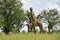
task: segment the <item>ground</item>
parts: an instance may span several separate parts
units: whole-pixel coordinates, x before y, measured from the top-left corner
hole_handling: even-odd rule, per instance
[[[42,34],[41,32],[40,34],[38,33],[34,34],[33,32],[31,33],[14,33],[10,35],[5,35],[4,33],[0,33],[0,40],[60,40],[60,32],[55,32],[51,34],[45,33]]]

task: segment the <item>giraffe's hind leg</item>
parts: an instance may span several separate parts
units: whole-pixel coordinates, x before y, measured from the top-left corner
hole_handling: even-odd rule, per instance
[[[38,25],[40,29],[40,33],[43,32],[44,32],[42,23],[41,23]]]
[[[32,29],[34,29],[34,33],[36,33],[35,27]]]

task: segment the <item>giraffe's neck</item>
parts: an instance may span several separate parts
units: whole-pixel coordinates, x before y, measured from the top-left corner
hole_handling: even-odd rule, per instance
[[[35,21],[36,19],[36,18],[33,12],[31,12],[32,20]]]

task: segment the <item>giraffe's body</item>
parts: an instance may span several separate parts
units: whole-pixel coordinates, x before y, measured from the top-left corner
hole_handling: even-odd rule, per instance
[[[35,27],[38,26],[39,26],[40,30],[41,33],[43,31],[43,27],[42,22],[37,19],[34,14],[32,8],[30,8],[31,20],[30,24],[29,22],[28,25],[28,29],[31,28],[32,29],[33,28],[34,29],[34,33],[36,33]]]

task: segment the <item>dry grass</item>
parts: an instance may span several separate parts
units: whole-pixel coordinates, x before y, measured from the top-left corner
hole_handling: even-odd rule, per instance
[[[55,32],[51,34],[45,33],[41,34],[37,33],[36,34],[32,33],[20,33],[8,35],[3,34],[5,33],[0,33],[0,40],[60,40],[60,33],[55,33]]]

